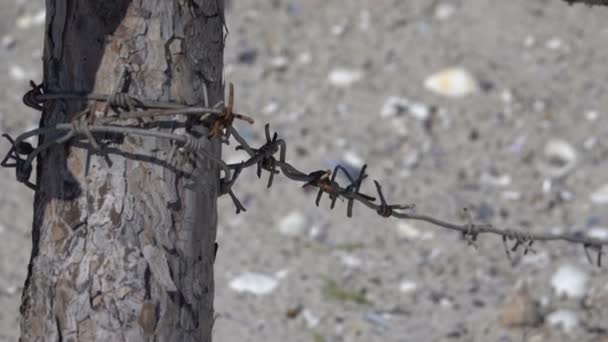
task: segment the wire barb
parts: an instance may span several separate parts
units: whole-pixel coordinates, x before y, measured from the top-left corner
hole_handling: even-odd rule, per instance
[[[229,83],[229,90],[228,105],[224,107],[223,113],[215,120],[211,127],[209,137],[212,138],[224,137],[226,143],[229,138],[231,130],[230,129],[232,126],[234,119],[239,119],[247,122],[253,125],[254,120],[247,116],[233,112],[234,98],[234,87],[232,83]]]
[[[374,183],[381,203],[380,204],[376,211],[380,216],[387,218],[393,215],[394,210],[406,210],[415,208],[413,204],[403,205],[388,205],[382,192],[382,189],[378,181],[374,180]]]
[[[31,88],[31,89],[25,93],[22,99],[23,103],[27,106],[38,111],[43,111],[42,101],[39,100],[39,96],[43,95],[43,84],[41,83],[37,85],[32,79],[29,83]]]
[[[27,159],[22,158],[21,155],[28,156],[34,152],[34,148],[28,142],[22,141],[17,143],[7,134],[1,135],[8,140],[11,145],[11,147],[6,155],[0,163],[0,166],[7,168],[15,168],[16,172],[16,180],[24,184],[29,188],[33,190],[37,189],[36,185],[29,181],[33,168],[32,166],[26,163]]]

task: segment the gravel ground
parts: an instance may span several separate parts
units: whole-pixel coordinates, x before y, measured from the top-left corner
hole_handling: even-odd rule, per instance
[[[380,180],[390,201],[416,203],[419,212],[458,222],[460,208],[469,206],[478,220],[534,232],[608,232],[608,201],[600,188],[608,183],[608,94],[606,89],[608,50],[608,9],[568,5],[557,0],[330,1],[232,0],[227,15],[229,34],[225,53],[226,79],[236,85],[237,111],[255,115],[255,126],[237,126],[254,145],[263,143],[263,124],[267,122],[288,141],[288,160],[301,170],[326,169],[340,162],[357,169],[364,160],[371,178]],[[343,202],[330,212],[326,198],[317,209],[313,194],[279,176],[271,190],[250,171],[246,171],[235,188],[249,210],[237,216],[229,199],[220,198],[219,251],[216,266],[216,341],[608,341],[608,278],[604,269],[588,265],[582,247],[560,243],[535,245],[536,254],[506,258],[500,237],[481,236],[477,248],[468,247],[456,234],[422,223],[384,219],[356,205],[354,218],[347,220]],[[0,70],[5,76],[0,98],[1,131],[16,134],[37,124],[38,115],[19,103],[28,79],[41,80],[41,44],[44,16],[42,1],[8,0],[0,2]],[[18,334],[18,303],[29,256],[32,194],[16,183],[10,170],[0,170],[0,211],[0,340],[15,341]],[[447,68],[459,68],[472,78],[450,97],[426,84],[429,76]],[[224,151],[226,160],[242,159],[229,145]],[[365,192],[374,192],[370,181],[363,186]]]

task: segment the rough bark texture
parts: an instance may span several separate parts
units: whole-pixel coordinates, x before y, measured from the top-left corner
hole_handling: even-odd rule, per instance
[[[39,158],[33,229],[33,248],[28,275],[23,293],[21,330],[23,341],[210,341],[213,321],[213,265],[217,215],[216,211],[219,171],[209,161],[197,162],[195,168],[187,155],[179,155],[173,168],[165,162],[171,144],[167,141],[130,136],[113,142],[107,149],[113,165],[107,165],[102,156],[84,148],[56,146]],[[152,100],[168,100],[191,104],[203,102],[203,82],[207,83],[211,104],[223,99],[222,73],[223,41],[223,0],[114,0],[48,0],[44,58],[44,88],[46,92],[80,92],[111,93],[127,63],[133,71],[129,76],[128,93]],[[70,114],[83,109],[88,103],[54,101],[46,103],[41,121],[43,126],[70,120]],[[217,142],[206,142],[209,153],[220,156],[220,147]],[[201,134],[201,140],[206,140],[205,129],[191,121],[192,131]],[[194,170],[190,176],[175,170]],[[158,125],[148,122],[147,127],[158,129]],[[96,110],[105,104],[97,103]]]

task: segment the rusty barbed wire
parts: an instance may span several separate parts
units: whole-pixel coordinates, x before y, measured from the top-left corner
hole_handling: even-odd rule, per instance
[[[264,129],[266,142],[258,148],[252,148],[233,126],[233,120],[240,119],[253,125],[253,118],[233,112],[234,100],[234,87],[230,83],[228,103],[219,102],[210,107],[206,86],[204,85],[204,106],[189,106],[168,102],[143,100],[128,94],[118,85],[111,95],[66,93],[44,93],[42,85],[31,82],[32,89],[24,95],[23,100],[27,106],[42,111],[45,102],[58,100],[75,101],[105,101],[107,110],[112,109],[113,115],[109,116],[105,109],[102,117],[96,118],[90,106],[83,111],[72,115],[72,122],[29,130],[14,139],[7,134],[3,135],[12,145],[0,166],[16,169],[16,179],[35,191],[38,187],[29,180],[33,169],[32,164],[39,154],[57,144],[66,144],[75,139],[85,138],[92,149],[103,154],[104,145],[99,143],[93,133],[110,133],[122,135],[137,135],[169,140],[176,144],[168,155],[171,160],[177,146],[192,155],[194,161],[206,158],[217,164],[224,174],[220,181],[219,195],[229,194],[238,214],[247,210],[231,189],[243,170],[255,166],[258,178],[262,177],[262,170],[269,173],[267,187],[271,188],[275,176],[281,174],[293,181],[303,183],[302,188],[314,187],[318,189],[315,204],[319,206],[324,194],[328,194],[330,210],[334,208],[338,199],[345,200],[347,204],[346,217],[352,217],[355,201],[374,211],[381,217],[423,221],[442,228],[457,231],[468,244],[475,246],[479,235],[492,234],[501,236],[507,258],[512,261],[512,253],[522,250],[524,255],[536,252],[532,247],[536,241],[564,241],[582,245],[588,261],[600,267],[604,248],[608,241],[592,238],[581,233],[548,234],[534,233],[511,229],[499,229],[490,224],[475,224],[469,209],[463,208],[463,224],[449,222],[427,215],[416,213],[414,204],[388,204],[379,181],[373,180],[378,198],[362,193],[361,186],[367,177],[367,165],[363,165],[355,178],[344,166],[338,165],[332,170],[301,171],[286,161],[287,146],[285,140],[279,138],[278,133],[270,134],[270,125],[266,124]],[[124,124],[132,119],[154,118],[175,115],[194,116],[207,125],[210,132],[207,136],[196,137],[188,132],[180,134],[142,128],[138,124]],[[223,143],[229,144],[230,137],[238,143],[235,149],[245,151],[250,158],[239,163],[228,164],[208,153],[204,148],[207,140],[218,139]],[[43,143],[35,148],[25,140],[34,136],[44,136]],[[340,185],[336,179],[341,171],[349,182],[346,186]],[[590,252],[598,254],[594,262]],[[124,73],[119,82],[123,82]]]

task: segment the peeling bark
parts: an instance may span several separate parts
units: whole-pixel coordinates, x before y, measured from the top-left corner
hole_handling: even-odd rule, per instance
[[[33,230],[33,248],[21,306],[21,341],[210,341],[213,322],[213,264],[217,217],[216,200],[219,184],[219,170],[209,161],[197,162],[194,168],[188,156],[178,156],[173,168],[166,162],[170,145],[168,141],[128,136],[122,140],[114,139],[106,149],[113,164],[108,165],[102,155],[92,150],[74,146],[57,146],[42,154],[38,161]],[[151,100],[167,100],[190,104],[202,104],[204,81],[208,86],[210,102],[215,103],[223,98],[222,72],[223,64],[223,0],[46,0],[47,16],[44,53],[44,92],[89,92],[110,94],[128,64],[131,70],[127,92]],[[80,103],[59,100],[45,103],[41,126],[70,121],[70,115],[92,105],[99,111],[105,104]],[[206,141],[205,128],[192,121],[186,123],[192,132],[201,135],[208,153],[220,157],[220,143]]]

